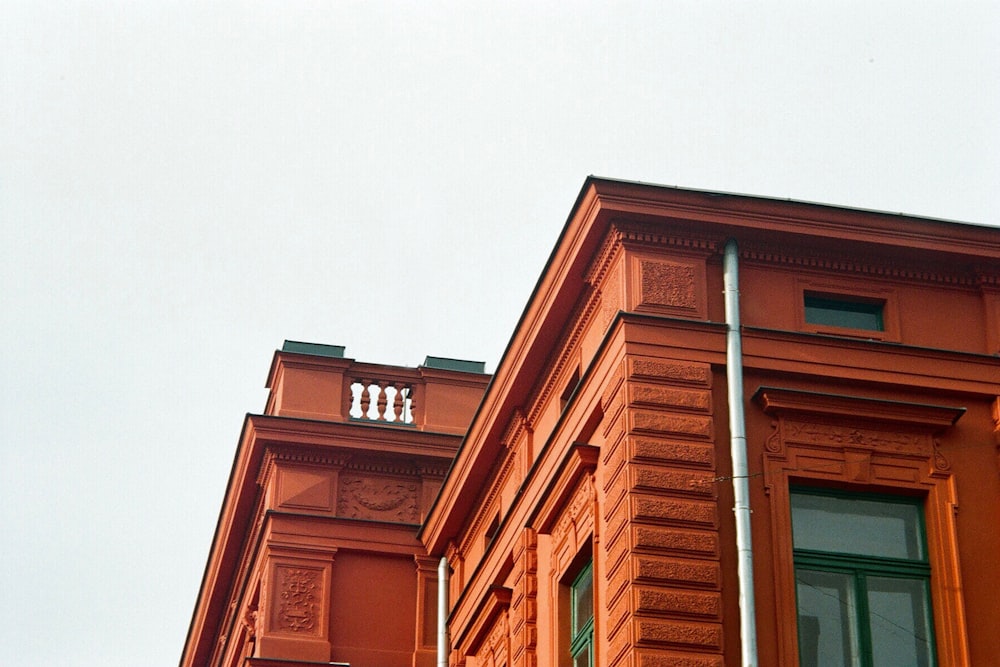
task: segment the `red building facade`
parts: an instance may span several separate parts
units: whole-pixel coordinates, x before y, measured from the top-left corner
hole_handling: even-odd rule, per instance
[[[266,414],[247,419],[181,665],[281,665],[346,662],[357,667],[447,664],[468,667],[558,665],[661,666],[893,664],[982,665],[1000,655],[999,614],[993,601],[1000,491],[1000,230],[832,207],[588,178],[493,378],[467,363],[432,359],[417,369],[358,364],[326,346],[292,346],[274,356]],[[437,634],[438,564],[447,558],[446,641]],[[753,545],[736,525],[745,516]]]

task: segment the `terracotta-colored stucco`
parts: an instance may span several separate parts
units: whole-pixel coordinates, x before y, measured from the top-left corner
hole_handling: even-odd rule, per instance
[[[448,369],[387,367],[319,354],[276,352],[266,414],[247,418],[181,663],[182,667],[348,662],[355,667],[434,665],[438,559],[449,559],[450,664],[456,667],[568,665],[568,583],[586,561],[594,561],[596,666],[738,665],[740,650],[722,285],[722,245],[732,237],[739,246],[744,379],[760,665],[796,665],[798,656],[788,491],[791,484],[908,495],[922,498],[931,568],[931,594],[938,665],[984,665],[1000,654],[1000,612],[993,601],[1000,501],[1000,231],[983,227],[808,204],[588,178],[494,376]],[[882,303],[884,331],[864,331],[808,324],[803,313],[804,294],[840,295]],[[357,397],[360,386],[372,387],[370,400]]]

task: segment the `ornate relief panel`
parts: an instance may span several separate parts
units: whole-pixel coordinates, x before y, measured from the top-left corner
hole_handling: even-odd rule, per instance
[[[277,631],[308,635],[318,635],[319,605],[322,598],[323,568],[279,566],[275,569],[277,594],[272,617],[272,628]]]
[[[350,474],[345,472],[340,476],[337,504],[337,516],[349,518],[414,524],[419,523],[418,485],[416,481],[393,477]]]
[[[631,264],[634,295],[630,300],[632,309],[638,312],[657,312],[670,315],[700,319],[707,319],[706,269],[704,257],[688,257],[673,254],[668,257],[647,256],[635,257]]]
[[[260,627],[257,652],[258,657],[271,657],[291,653],[310,659],[329,660],[329,616],[331,572],[333,553],[323,558],[294,558],[275,554],[269,556],[261,586],[261,603],[257,622]]]
[[[920,495],[925,498],[924,510],[931,567],[931,588],[939,665],[969,665],[956,536],[957,489],[947,457],[934,436],[951,427],[965,411],[959,408],[813,393],[776,388],[760,388],[753,398],[772,419],[772,432],[763,447],[765,493],[770,497],[771,538],[779,664],[798,664],[795,590],[789,497],[789,484],[817,483]]]

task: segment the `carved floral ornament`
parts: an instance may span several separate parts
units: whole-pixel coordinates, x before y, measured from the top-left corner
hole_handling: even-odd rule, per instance
[[[315,634],[318,615],[318,606],[321,595],[320,587],[322,572],[315,569],[282,567],[278,569],[279,583],[278,611],[277,615],[278,629],[298,633]]]
[[[780,454],[788,443],[817,446],[863,448],[902,455],[930,456],[935,446],[933,436],[953,426],[966,410],[962,407],[923,404],[766,387],[760,387],[753,397],[766,413],[775,418],[771,425],[776,429],[764,445],[769,454]]]

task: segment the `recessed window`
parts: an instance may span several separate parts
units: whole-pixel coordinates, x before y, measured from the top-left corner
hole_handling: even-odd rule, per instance
[[[485,540],[487,545],[496,535],[499,530],[500,520],[500,514],[498,510],[487,526],[485,532]]]
[[[884,665],[931,667],[936,664],[930,598],[930,566],[928,562],[921,503],[912,499],[799,490],[791,492],[791,504],[800,662],[801,667],[876,667]]]
[[[593,667],[594,623],[594,609],[593,568],[592,562],[587,564],[573,582],[571,588],[571,633],[570,650],[573,667]]]
[[[881,332],[885,330],[883,317],[884,301],[857,299],[836,296],[812,294],[806,293],[804,299],[806,323],[811,324]]]

